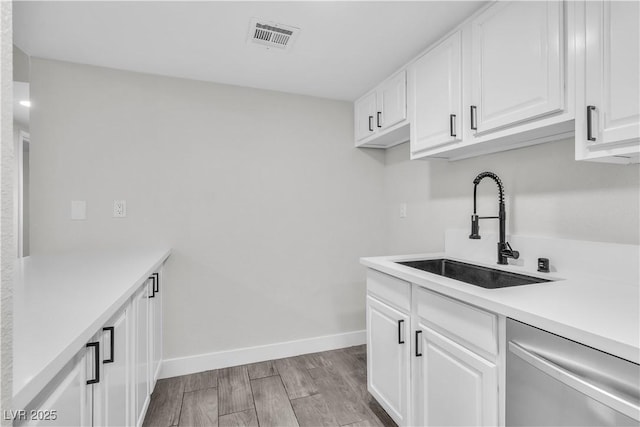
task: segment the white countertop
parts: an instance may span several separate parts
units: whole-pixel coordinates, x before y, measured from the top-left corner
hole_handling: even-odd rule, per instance
[[[534,273],[515,266],[501,266],[473,261],[474,264],[539,277],[558,280],[551,282],[496,289],[486,289],[398,264],[394,261],[443,258],[445,253],[361,258],[363,265],[498,314],[506,316],[634,362],[640,364],[640,295],[638,283],[584,277],[563,279],[556,273]],[[458,259],[464,262],[471,262],[464,259]]]
[[[170,249],[150,249],[72,252],[60,254],[25,257],[16,262],[14,287],[13,380],[13,409],[23,409],[36,395],[85,345],[91,338],[124,304],[147,279],[170,256]]]

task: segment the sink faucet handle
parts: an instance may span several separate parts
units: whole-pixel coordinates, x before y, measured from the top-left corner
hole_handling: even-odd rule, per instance
[[[518,259],[519,257],[519,251],[513,250],[512,248],[508,242],[505,242],[505,244],[508,249],[505,251],[506,253],[505,255],[514,259]]]

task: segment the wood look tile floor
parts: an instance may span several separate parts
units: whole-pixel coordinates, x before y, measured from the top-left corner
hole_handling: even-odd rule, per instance
[[[176,426],[209,426],[232,427],[248,426],[261,427],[294,427],[349,426],[396,427],[395,423],[367,391],[366,378],[366,347],[362,345],[348,348],[203,372],[190,375],[159,380],[152,396],[143,426],[165,427]]]

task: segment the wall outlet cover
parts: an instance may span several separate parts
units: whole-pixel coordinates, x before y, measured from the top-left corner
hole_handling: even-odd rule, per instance
[[[124,200],[114,200],[113,209],[113,217],[116,218],[122,218],[126,217],[126,201]]]

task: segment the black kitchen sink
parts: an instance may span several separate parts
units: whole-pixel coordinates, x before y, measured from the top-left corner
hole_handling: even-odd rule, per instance
[[[433,259],[429,260],[422,260],[398,262],[399,264],[414,268],[484,288],[492,289],[532,284],[537,283],[550,282],[551,280],[534,277],[490,268],[447,259]]]

